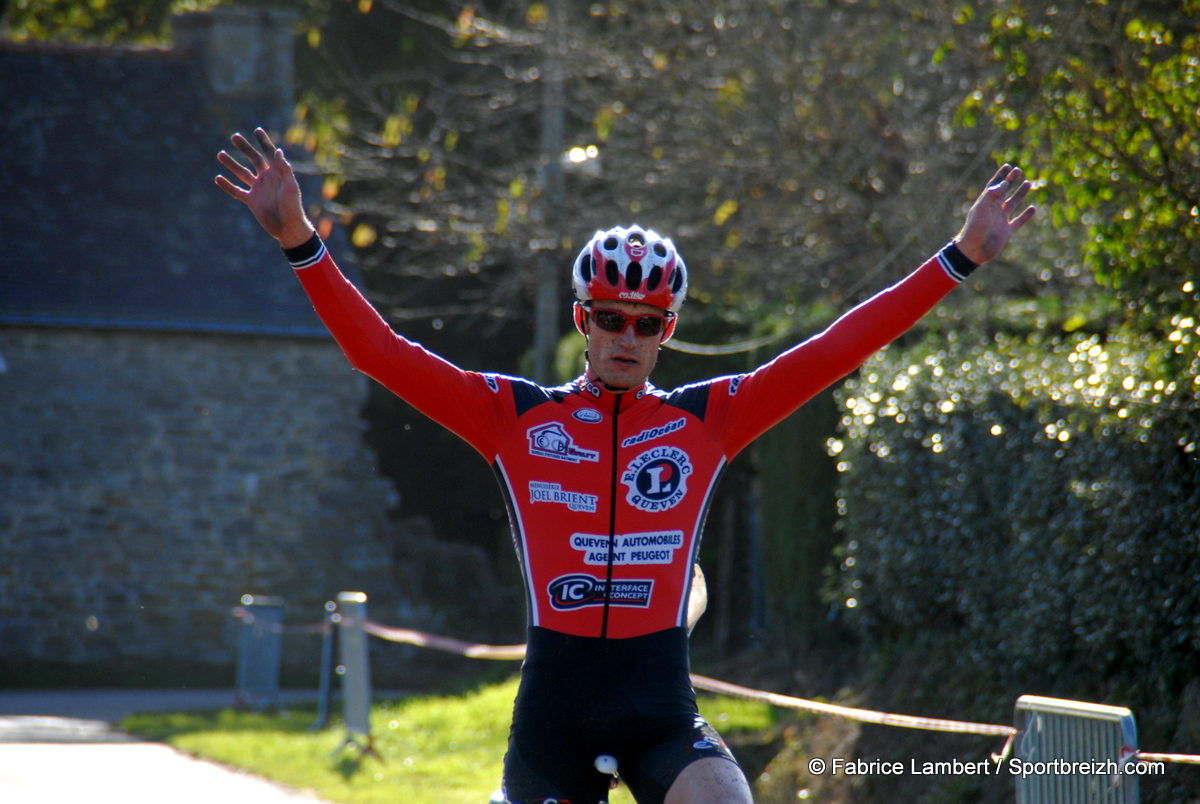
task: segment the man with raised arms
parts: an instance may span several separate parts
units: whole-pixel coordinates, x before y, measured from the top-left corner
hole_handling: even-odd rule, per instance
[[[504,767],[504,793],[511,804],[592,804],[606,800],[612,759],[639,804],[744,804],[752,800],[746,777],[719,736],[698,714],[688,669],[688,603],[704,518],[723,468],[751,441],[911,327],[979,265],[993,259],[1035,212],[1022,206],[1030,187],[1019,168],[1003,165],[974,203],[959,234],[911,275],[852,309],[825,330],[751,372],[663,391],[648,383],[662,344],[671,337],[688,288],[687,268],[670,240],[635,225],[596,233],[571,265],[575,324],[587,340],[586,371],[567,385],[549,389],[518,378],[464,371],[395,333],[341,273],[304,213],[298,184],[282,151],[259,128],[256,146],[239,134],[231,139],[249,167],[222,150],[218,158],[240,184],[219,175],[219,187],[249,208],[266,231],[279,242],[319,315],[353,365],[471,444],[491,464],[506,499],[528,604],[528,644]]]

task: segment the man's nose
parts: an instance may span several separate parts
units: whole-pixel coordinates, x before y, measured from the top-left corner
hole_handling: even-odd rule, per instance
[[[635,330],[635,324],[631,320],[622,331],[619,338],[620,342],[623,346],[632,346],[636,345],[638,337]]]

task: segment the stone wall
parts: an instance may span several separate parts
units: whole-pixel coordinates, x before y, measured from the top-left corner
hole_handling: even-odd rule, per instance
[[[95,664],[143,661],[231,666],[234,655],[232,608],[245,593],[285,596],[289,623],[320,620],[322,604],[347,588],[369,593],[372,615],[385,622],[411,607],[396,595],[386,535],[386,512],[396,501],[390,483],[375,474],[373,456],[362,443],[360,414],[366,380],[351,370],[333,341],[90,330],[0,328],[0,660]]]

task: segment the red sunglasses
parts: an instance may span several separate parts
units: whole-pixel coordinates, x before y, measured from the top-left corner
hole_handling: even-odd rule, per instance
[[[636,334],[641,337],[653,337],[661,335],[674,319],[676,314],[669,312],[664,315],[648,314],[633,316],[628,315],[618,310],[603,308],[593,308],[585,306],[584,308],[598,328],[609,333],[623,333],[632,322]]]

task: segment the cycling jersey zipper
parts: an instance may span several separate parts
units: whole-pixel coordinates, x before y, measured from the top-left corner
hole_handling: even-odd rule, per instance
[[[610,495],[610,513],[609,536],[605,590],[602,624],[600,638],[604,640],[607,636],[611,599],[614,561],[618,478],[618,454],[619,436],[618,417],[623,394],[616,394],[612,416],[612,452]]]

